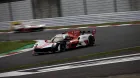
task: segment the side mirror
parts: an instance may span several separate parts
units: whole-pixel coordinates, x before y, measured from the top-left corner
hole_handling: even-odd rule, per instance
[[[81,37],[78,37],[78,41],[80,38]]]

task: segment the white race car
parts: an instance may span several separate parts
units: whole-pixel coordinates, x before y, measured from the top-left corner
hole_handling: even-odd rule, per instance
[[[10,23],[12,24],[12,28],[14,32],[26,32],[39,31],[37,30],[42,31],[44,29],[45,25],[45,24],[38,22],[16,22],[18,21]]]
[[[50,53],[57,52],[62,52],[68,49],[70,49],[82,46],[93,46],[95,42],[95,38],[94,36],[96,32],[96,29],[91,30],[93,31],[86,31],[88,32],[84,31],[76,30],[72,30],[62,34],[58,34],[55,36],[50,40],[37,40],[36,44],[35,42],[33,49],[34,48],[32,55],[37,55],[43,53],[52,52]]]

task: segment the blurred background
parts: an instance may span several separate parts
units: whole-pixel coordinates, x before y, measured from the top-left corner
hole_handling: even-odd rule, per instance
[[[49,18],[61,17],[72,16],[82,15],[95,14],[107,13],[118,12],[136,11],[139,11],[140,9],[140,0],[2,0],[0,2],[0,22],[5,21],[22,20],[34,19]]]

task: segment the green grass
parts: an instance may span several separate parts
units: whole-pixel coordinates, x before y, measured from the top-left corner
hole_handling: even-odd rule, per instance
[[[0,69],[0,72],[3,72],[16,70],[29,68],[34,67],[42,66],[47,65],[51,65],[63,63],[71,62],[75,61],[79,61],[89,59],[95,58],[96,56],[96,58],[100,57],[111,56],[109,55],[114,55],[126,52],[133,52],[131,53],[136,52],[140,52],[140,46],[136,46],[138,47],[126,48],[121,49],[105,52],[98,52],[89,54],[82,56],[78,56],[69,58],[65,58],[60,60],[44,61],[38,62],[40,63],[29,64],[18,66],[16,66],[4,69]]]
[[[35,43],[35,41],[27,40],[23,40],[21,41],[10,41],[0,42],[0,54],[3,53],[13,50],[20,48],[26,45]]]
[[[12,30],[0,30],[0,32],[10,32]]]

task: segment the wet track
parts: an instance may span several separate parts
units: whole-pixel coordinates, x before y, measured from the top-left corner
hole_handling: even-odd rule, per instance
[[[31,52],[28,52],[12,56],[3,58],[0,59],[0,68],[4,68],[11,67],[19,65],[28,64],[37,63],[41,61],[47,61],[59,59],[68,58],[76,56],[79,56],[96,52],[110,51],[116,49],[124,48],[128,47],[139,46],[140,44],[140,34],[139,36],[140,30],[140,26],[126,26],[122,27],[113,27],[97,28],[96,39],[96,46],[83,48],[78,49],[61,53],[51,54],[47,55],[33,56],[32,57]],[[59,31],[48,31],[28,33],[22,33],[4,34],[0,34],[3,35],[11,35],[9,36],[11,40],[28,38],[29,39],[47,39],[53,37],[55,34],[60,33],[61,33],[66,30],[63,30]],[[89,30],[87,29],[81,29],[84,30]]]

